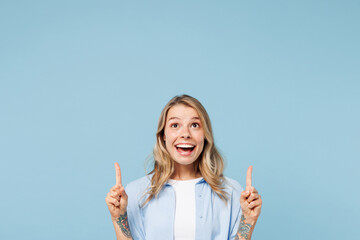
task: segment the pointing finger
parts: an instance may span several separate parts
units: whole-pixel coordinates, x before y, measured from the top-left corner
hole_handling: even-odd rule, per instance
[[[246,187],[251,187],[252,185],[252,171],[253,167],[251,166],[250,165],[247,171],[246,182]]]
[[[117,185],[121,185],[121,172],[119,164],[116,162],[115,161],[116,176],[116,183]]]

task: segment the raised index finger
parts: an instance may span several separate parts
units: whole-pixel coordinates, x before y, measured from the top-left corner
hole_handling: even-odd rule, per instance
[[[253,167],[251,166],[250,165],[247,171],[246,181],[246,185],[247,187],[251,187],[252,185],[252,171]]]
[[[116,183],[117,185],[121,185],[121,172],[119,164],[116,162],[115,161],[116,176]]]

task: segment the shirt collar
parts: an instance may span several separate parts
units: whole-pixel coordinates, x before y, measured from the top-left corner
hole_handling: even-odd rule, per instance
[[[203,179],[205,178],[201,178],[196,184],[206,183],[207,182]],[[171,185],[168,181],[167,183],[166,181],[165,186],[171,186]]]

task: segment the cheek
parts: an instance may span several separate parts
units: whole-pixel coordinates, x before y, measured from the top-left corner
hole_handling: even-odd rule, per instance
[[[172,147],[173,141],[173,136],[172,138],[171,134],[164,134],[164,138],[166,150],[167,148],[168,150]]]
[[[164,140],[167,142],[173,142],[176,138],[176,132],[172,131],[165,131],[164,134]]]
[[[205,144],[205,140],[204,135],[201,140],[201,151],[205,150],[204,149]]]
[[[166,141],[170,140],[169,137],[169,130],[168,132],[166,128],[165,128],[163,136],[164,141]]]
[[[199,145],[202,144],[200,145],[204,145],[205,140],[205,136],[203,132],[199,132],[197,135],[197,141]]]
[[[201,152],[204,150],[204,140],[201,144],[201,150],[200,148]]]
[[[171,145],[171,139],[167,138],[167,141],[166,139],[165,144],[166,148],[169,148]]]

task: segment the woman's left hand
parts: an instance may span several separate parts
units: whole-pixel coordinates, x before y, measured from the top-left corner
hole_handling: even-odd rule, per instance
[[[241,193],[240,202],[242,210],[242,221],[247,224],[251,224],[252,228],[255,225],[258,218],[260,214],[262,205],[262,201],[261,197],[258,192],[252,185],[252,166],[249,166],[248,171],[247,169],[246,186],[246,190]]]

